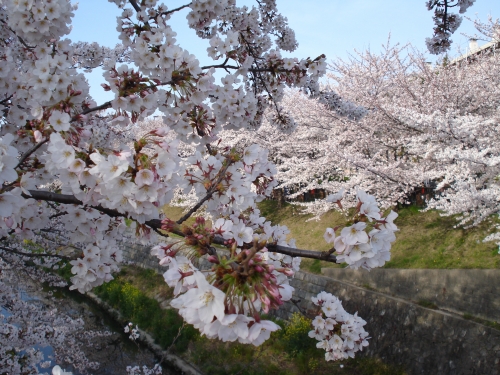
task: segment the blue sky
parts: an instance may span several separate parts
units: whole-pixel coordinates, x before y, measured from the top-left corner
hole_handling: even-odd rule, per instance
[[[392,43],[404,44],[409,43],[421,51],[425,51],[425,38],[431,36],[433,25],[431,12],[427,11],[424,0],[338,0],[277,0],[278,8],[283,15],[288,18],[289,24],[295,31],[300,48],[291,55],[301,58],[314,57],[324,53],[328,60],[347,57],[356,50],[361,51],[368,49],[374,52],[381,50],[381,46],[386,43],[390,34]],[[69,37],[74,41],[98,42],[102,45],[112,47],[118,43],[116,28],[116,17],[120,12],[116,5],[102,0],[82,0],[73,20],[73,30]],[[177,39],[181,46],[197,56],[202,63],[210,61],[205,59],[208,42],[198,39],[188,27],[185,17],[187,13],[186,9],[171,17],[171,26],[177,33]],[[491,14],[494,18],[500,18],[500,0],[476,0],[475,4],[468,9],[467,16],[484,20]],[[474,30],[471,22],[465,20],[452,38],[453,42],[450,57],[458,55],[458,48],[464,51],[468,44],[468,39],[460,33],[473,34]],[[91,86],[91,94],[98,104],[110,99],[110,94],[103,91],[99,84],[103,81],[101,69],[87,75]],[[188,2],[176,0],[164,1],[171,10]],[[237,4],[241,4],[251,6],[254,2],[247,0],[243,1],[237,0]],[[428,59],[434,61],[434,57]]]

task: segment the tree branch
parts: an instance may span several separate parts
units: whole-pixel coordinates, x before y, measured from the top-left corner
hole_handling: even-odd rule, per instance
[[[322,260],[332,262],[336,262],[336,257],[327,252],[323,252],[312,250],[304,250],[273,244],[267,244],[268,251],[289,255],[293,257],[301,257]],[[59,194],[45,191],[29,190],[30,196],[23,194],[21,195],[25,198],[31,198],[39,200],[48,201],[65,204],[73,204],[85,206],[82,202],[72,195]],[[162,229],[162,221],[158,219],[145,220],[145,224],[163,236],[168,237],[168,234],[164,234],[159,231]],[[111,217],[127,217],[126,215],[114,210],[102,207],[103,206],[88,206],[106,214]],[[224,245],[224,240],[222,237],[216,236],[213,242],[216,244]],[[185,234],[180,230],[176,229],[172,229],[170,232],[185,238]]]
[[[223,179],[228,168],[232,163],[228,161],[228,164],[222,168],[219,172],[220,174],[217,180],[209,190],[206,196],[204,197],[193,207],[182,217],[175,223],[180,224],[182,223],[186,220],[203,205],[206,201],[212,197],[216,190],[218,185],[222,180]]]
[[[4,104],[10,100],[13,96],[14,95],[10,95],[10,96],[0,101],[0,104]]]
[[[332,255],[327,251],[322,252],[313,250],[305,250],[294,248],[287,247],[275,244],[267,244],[266,246],[270,252],[274,252],[286,255],[289,255],[293,257],[302,257],[306,258],[317,259],[332,262],[336,262],[336,256]]]
[[[13,169],[16,169],[32,154],[37,150],[50,139],[47,138],[38,143],[23,154],[19,160],[19,161],[15,168]]]
[[[167,11],[161,13],[161,15],[167,15],[183,9],[190,6],[193,3],[188,3],[190,4],[186,4],[174,9]]]
[[[136,11],[136,12],[140,12],[141,10],[141,9],[135,0],[129,0],[130,4],[133,6]]]
[[[75,121],[78,117],[78,115],[84,115],[91,112],[107,109],[111,107],[111,101],[108,101],[99,106],[91,108],[89,108],[81,112],[77,115],[74,116],[71,120],[71,121]]]

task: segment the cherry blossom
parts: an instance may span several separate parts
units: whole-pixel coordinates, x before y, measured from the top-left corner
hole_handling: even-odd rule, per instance
[[[352,315],[345,311],[340,300],[329,293],[321,292],[318,296],[312,298],[313,303],[318,306],[319,310],[318,314],[312,322],[314,329],[309,332],[309,337],[314,338],[319,341],[317,347],[325,350],[325,360],[330,361],[340,360],[354,357],[355,352],[360,351],[368,344],[368,334],[362,327],[367,323],[356,314]]]
[[[171,305],[190,324],[209,337],[260,345],[280,326],[261,317],[292,298],[290,280],[299,269],[301,256],[330,261],[346,261],[350,267],[371,269],[388,261],[396,227],[393,213],[384,218],[379,211],[404,198],[410,188],[392,185],[384,186],[390,193],[373,192],[371,188],[383,178],[406,181],[407,185],[422,181],[423,173],[405,174],[412,162],[404,150],[424,142],[432,146],[451,138],[459,140],[446,149],[428,148],[422,154],[436,166],[444,160],[459,159],[447,172],[467,166],[489,183],[497,162],[493,144],[485,135],[497,128],[485,115],[497,107],[495,90],[470,101],[469,95],[479,95],[479,88],[465,92],[460,84],[453,97],[468,96],[462,100],[477,108],[477,114],[439,103],[440,93],[430,90],[426,113],[417,112],[416,107],[390,106],[395,97],[406,95],[407,89],[380,91],[390,93],[385,109],[397,108],[397,118],[413,129],[439,129],[400,146],[405,133],[395,134],[391,142],[379,142],[378,134],[391,134],[379,124],[364,136],[345,129],[346,124],[371,124],[374,106],[369,82],[361,90],[349,92],[348,74],[340,63],[337,67],[347,78],[334,91],[318,84],[328,68],[324,54],[302,59],[290,56],[299,44],[274,0],[258,1],[252,8],[227,0],[195,1],[173,10],[155,1],[113,0],[121,12],[115,22],[120,44],[114,49],[71,40],[71,21],[77,8],[67,0],[0,1],[0,32],[3,43],[0,52],[0,101],[2,120],[0,130],[0,233],[3,242],[0,260],[32,274],[42,271],[26,267],[26,262],[52,270],[69,263],[72,273],[70,289],[84,293],[112,279],[124,258],[118,241],[132,239],[153,247],[152,253],[165,268],[164,281],[175,290]],[[286,226],[274,225],[262,215],[256,203],[270,196],[274,188],[308,183],[308,187],[319,186],[318,177],[328,182],[333,196],[319,204],[322,212],[333,207],[356,208],[352,224],[332,223],[325,240],[333,245],[329,253],[296,249]],[[186,7],[188,24],[207,44],[208,65],[202,66],[197,56],[179,44],[170,20]],[[107,103],[95,103],[82,70],[91,71],[98,67],[104,69],[102,88],[113,96]],[[497,190],[493,182],[486,191],[469,178],[453,181],[443,178],[442,185],[455,183],[464,198],[467,194],[492,198]],[[403,82],[417,91],[438,86],[452,73],[422,72],[432,84],[414,87],[410,78]],[[377,158],[361,158],[359,150],[371,151],[382,143],[395,152],[395,162],[382,163],[383,152],[376,151]],[[328,344],[337,351],[341,343],[354,353],[358,339],[346,334]],[[163,214],[164,205],[187,206],[184,216],[175,221]],[[338,139],[322,135],[324,123],[338,118],[342,128],[334,131]],[[316,146],[295,152],[299,144],[294,137],[314,140]],[[315,160],[319,154],[329,156],[315,167],[298,160]],[[128,373],[158,373],[159,369],[129,368]],[[246,134],[269,134],[262,144]],[[40,359],[33,351],[28,365],[32,370]],[[465,129],[478,120],[481,126],[470,135]],[[209,262],[208,270],[199,268],[200,257]],[[312,107],[319,117],[300,115]],[[362,66],[351,72],[362,80]],[[347,324],[359,325],[361,320],[351,317]],[[165,243],[168,233],[181,237]],[[196,217],[194,225],[185,224],[189,217]],[[429,178],[439,178],[443,173],[429,173]],[[0,288],[0,299],[6,296],[5,288]],[[62,367],[53,367],[53,372],[63,373]],[[463,150],[468,141],[475,146]],[[335,324],[329,319],[324,329]],[[22,366],[20,359],[13,366]]]

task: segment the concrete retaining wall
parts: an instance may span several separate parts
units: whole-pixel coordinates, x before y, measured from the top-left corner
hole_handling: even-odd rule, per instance
[[[364,355],[381,358],[384,362],[402,366],[409,374],[500,375],[500,331],[482,325],[450,313],[428,309],[402,299],[362,288],[345,282],[341,282],[324,276],[320,276],[299,272],[291,283],[296,289],[294,298],[302,311],[313,311],[314,307],[310,302],[310,298],[323,290],[331,293],[342,299],[344,308],[351,313],[356,312],[367,321],[366,330],[371,335],[370,343]],[[292,303],[288,302],[276,314],[286,320],[292,313],[300,310]]]
[[[363,354],[380,358],[385,362],[402,366],[409,374],[500,375],[500,331],[485,326],[463,318],[459,315],[440,310],[432,310],[420,306],[410,301],[428,300],[450,311],[465,312],[491,320],[498,318],[500,298],[496,289],[499,279],[499,270],[376,270],[368,272],[339,269],[324,269],[330,277],[299,272],[290,284],[296,288],[294,296],[297,306],[288,301],[276,314],[279,318],[288,319],[292,313],[302,310],[311,312],[314,308],[310,301],[311,297],[324,290],[339,297],[348,312],[356,312],[367,321],[366,329],[371,337],[370,344]],[[124,260],[132,261],[141,266],[154,269],[162,274],[167,268],[158,265],[158,260],[150,255],[149,249],[137,244],[123,242]],[[368,286],[379,291],[365,289]]]
[[[362,270],[330,269],[323,269],[323,274],[337,280],[365,287],[372,288],[380,292],[417,302],[422,301],[430,301],[442,309],[462,315],[466,313],[492,321],[500,322],[500,270],[496,269],[487,270],[471,269],[438,270],[424,269],[420,270],[412,269],[375,269],[369,272]]]

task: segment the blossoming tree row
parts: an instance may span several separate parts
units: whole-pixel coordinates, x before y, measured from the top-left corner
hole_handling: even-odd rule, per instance
[[[277,167],[278,188],[296,189],[291,198],[308,190],[321,188],[330,191],[347,190],[343,208],[356,207],[357,201],[355,190],[360,187],[374,194],[383,207],[390,207],[399,202],[405,203],[411,194],[430,182],[435,184],[435,197],[428,204],[429,208],[436,208],[448,215],[459,215],[457,225],[469,226],[478,224],[500,209],[498,184],[500,145],[498,135],[500,100],[500,58],[498,54],[486,52],[461,60],[432,65],[426,62],[425,56],[407,47],[389,46],[380,54],[364,52],[350,59],[333,61],[328,74],[330,87],[324,87],[314,100],[297,91],[288,91],[281,103],[284,109],[295,121],[297,128],[292,135],[279,134],[267,120],[257,133],[227,132],[229,144],[246,145],[255,142],[268,149]],[[332,208],[335,202],[328,199],[303,204],[308,212],[320,214]],[[498,44],[498,24],[482,24],[482,30],[489,30],[488,39]]]

